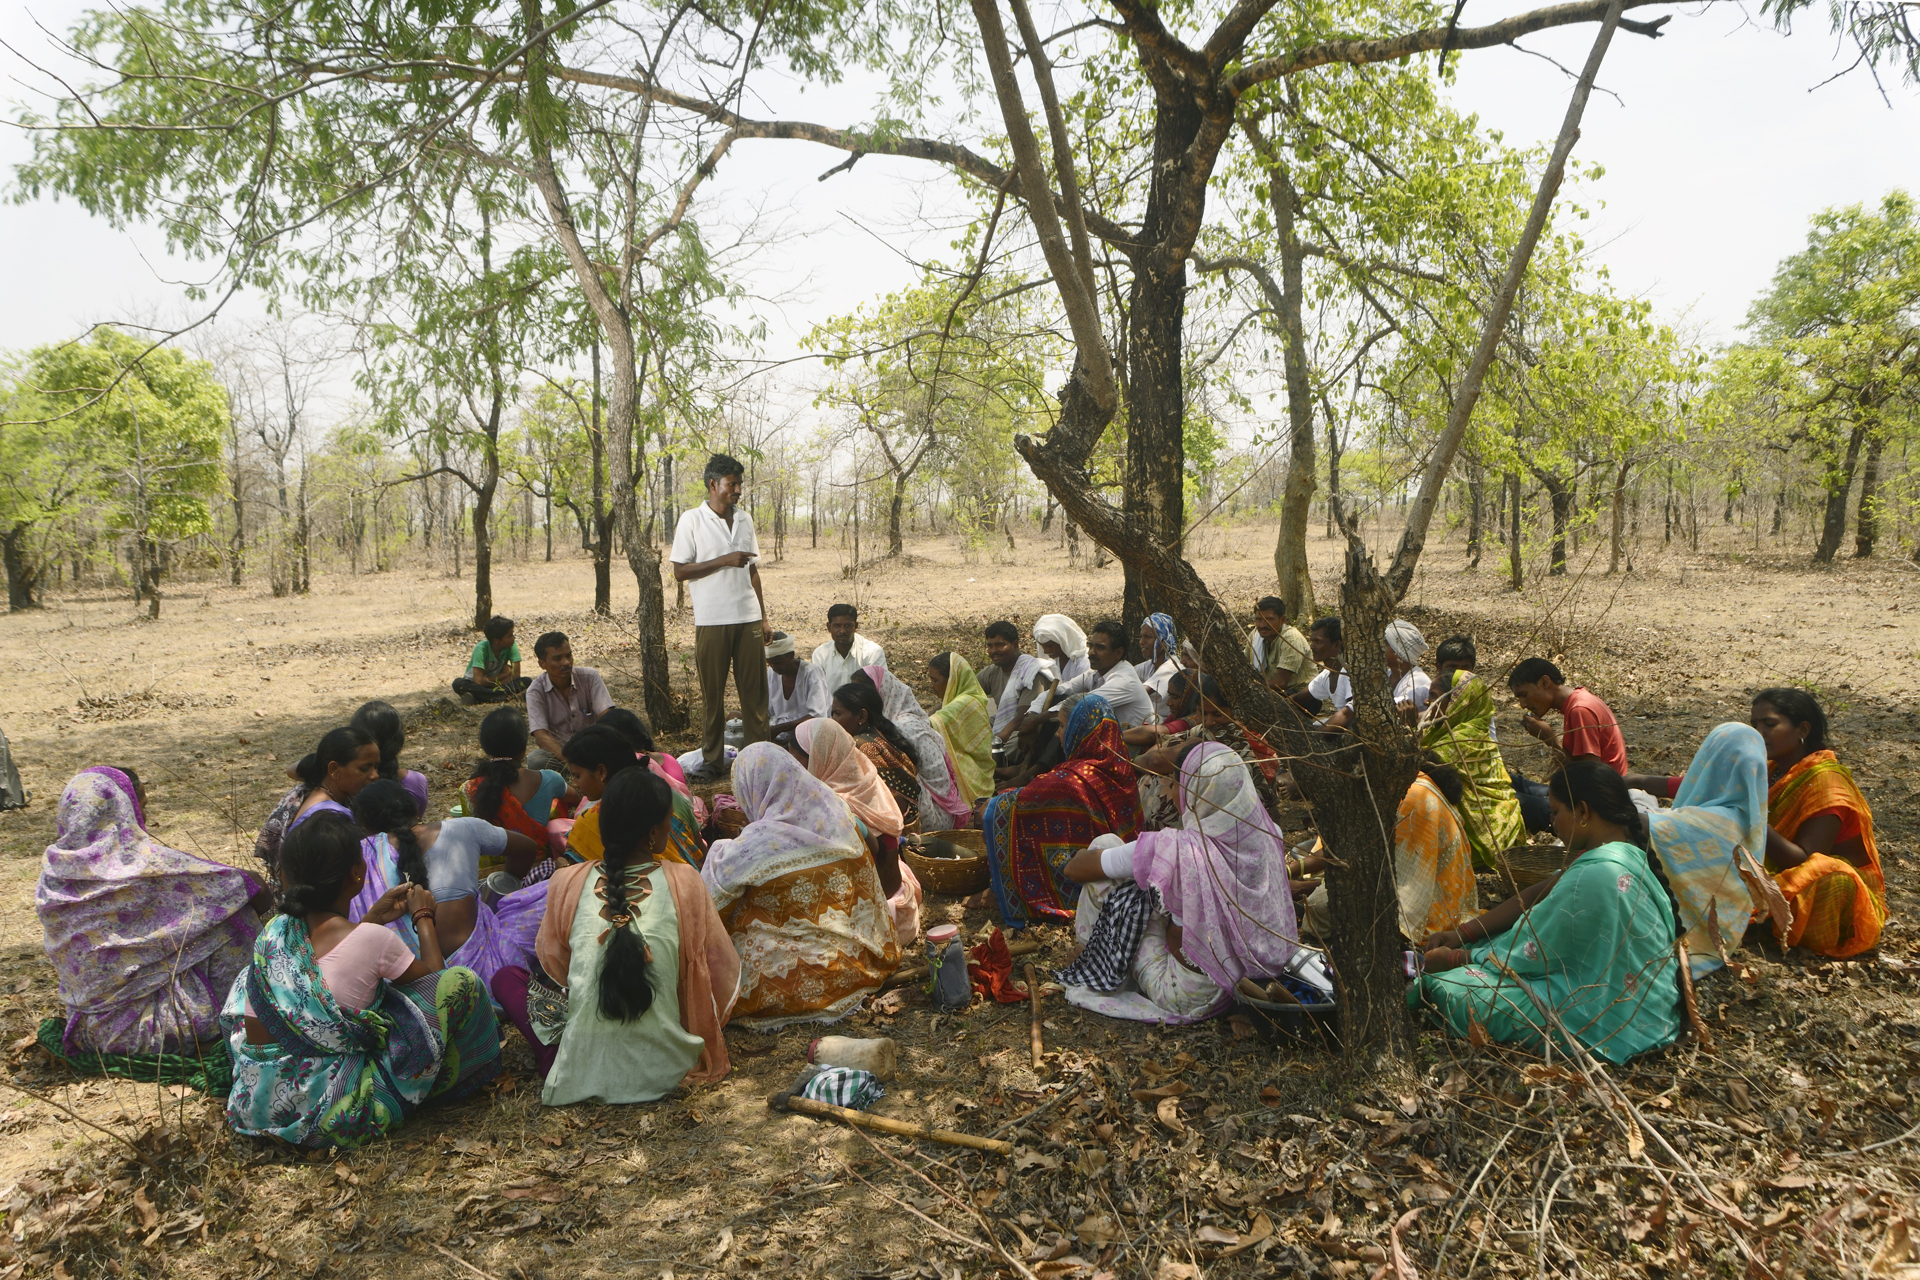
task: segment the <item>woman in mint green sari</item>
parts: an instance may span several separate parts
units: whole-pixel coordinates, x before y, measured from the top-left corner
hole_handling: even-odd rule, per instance
[[[1569,1035],[1597,1058],[1616,1063],[1674,1041],[1681,1025],[1676,934],[1677,908],[1657,862],[1647,851],[1644,826],[1619,775],[1595,760],[1574,760],[1550,778],[1549,793],[1554,829],[1575,856],[1569,867],[1456,929],[1431,935],[1424,941],[1425,971],[1411,986],[1407,997],[1456,1034],[1468,1038],[1477,1025],[1492,1040],[1538,1049],[1547,1037],[1565,1053]]]

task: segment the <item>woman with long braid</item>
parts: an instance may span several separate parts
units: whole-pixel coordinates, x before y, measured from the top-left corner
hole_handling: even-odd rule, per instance
[[[389,888],[405,883],[427,888],[435,903],[438,939],[450,963],[472,969],[485,984],[502,965],[526,962],[544,905],[545,886],[534,885],[488,904],[479,894],[479,863],[483,856],[505,855],[510,876],[526,872],[541,851],[528,836],[470,816],[420,824],[411,797],[399,783],[379,780],[367,785],[354,797],[353,820],[369,835],[362,849],[367,871],[364,886],[354,899],[356,913],[367,913]],[[391,927],[411,946],[416,944],[410,921],[396,918]]]
[[[1547,783],[1553,827],[1575,858],[1568,867],[1455,929],[1429,935],[1423,942],[1424,970],[1408,991],[1409,1004],[1425,1003],[1432,1017],[1463,1038],[1477,1027],[1494,1040],[1537,1049],[1548,1036],[1564,1051],[1568,1035],[1597,1057],[1616,1063],[1674,1041],[1682,1024],[1681,993],[1676,946],[1679,909],[1621,775],[1597,759],[1572,759]]]
[[[685,864],[662,859],[670,838],[673,794],[665,782],[645,769],[624,770],[607,786],[599,809],[604,848],[602,860],[565,867],[552,878],[536,943],[537,965],[502,969],[493,978],[493,993],[535,1053],[545,1104],[646,1102],[658,1099],[688,1079],[717,1082],[730,1069],[723,1030],[739,986],[740,961],[698,873]]]

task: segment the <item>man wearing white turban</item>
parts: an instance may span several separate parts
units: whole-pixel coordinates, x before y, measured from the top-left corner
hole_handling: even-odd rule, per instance
[[[1415,624],[1397,618],[1385,628],[1386,662],[1390,678],[1394,680],[1393,701],[1410,723],[1427,705],[1430,696],[1431,678],[1417,666],[1427,647],[1424,637]]]
[[[793,638],[785,633],[776,633],[765,646],[770,729],[771,735],[777,740],[781,734],[793,732],[800,723],[829,714],[831,695],[815,665],[798,659]]]

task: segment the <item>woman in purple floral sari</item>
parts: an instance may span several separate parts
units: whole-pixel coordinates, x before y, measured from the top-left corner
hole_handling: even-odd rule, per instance
[[[217,1013],[236,975],[248,965],[260,922],[257,909],[271,902],[270,893],[249,873],[161,845],[145,831],[144,794],[132,769],[91,767],[72,778],[59,801],[57,841],[46,850],[35,899],[48,957],[56,969],[67,1019],[63,1042],[66,1051],[130,1055],[192,1054],[197,1044],[220,1038]]]

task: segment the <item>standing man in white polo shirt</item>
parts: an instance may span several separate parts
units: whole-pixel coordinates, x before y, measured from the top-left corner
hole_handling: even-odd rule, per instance
[[[768,739],[768,702],[763,631],[764,601],[757,565],[758,544],[751,516],[736,509],[743,486],[744,465],[730,455],[714,454],[705,467],[706,501],[680,515],[670,556],[676,581],[687,583],[695,621],[694,663],[701,690],[703,720],[702,763],[690,781],[711,781],[726,774],[724,747],[726,685],[730,668],[741,708],[746,743]]]

